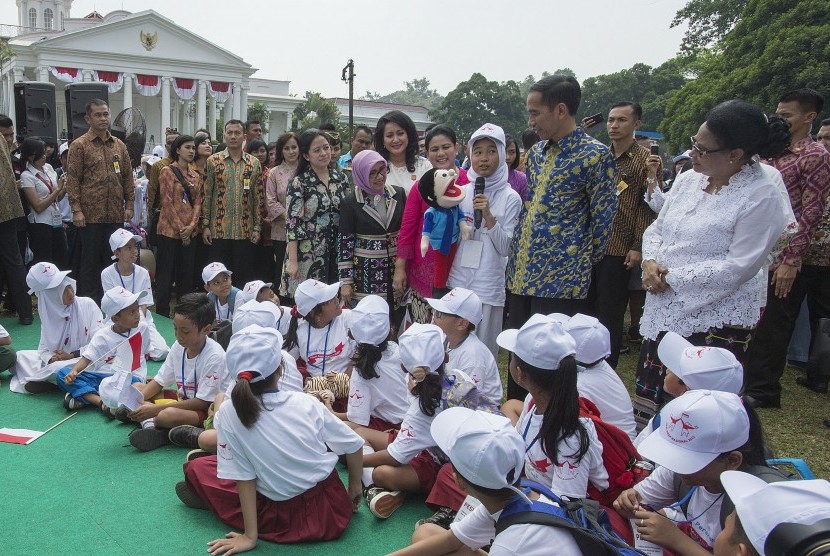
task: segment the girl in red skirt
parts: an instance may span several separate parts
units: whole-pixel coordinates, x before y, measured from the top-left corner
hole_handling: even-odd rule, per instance
[[[361,501],[362,439],[314,398],[300,392],[280,392],[277,386],[282,367],[281,354],[282,337],[277,330],[251,325],[233,335],[226,356],[228,371],[237,379],[231,395],[216,414],[214,420],[218,436],[218,454],[187,462],[184,467],[185,480],[176,485],[177,496],[189,507],[212,510],[219,519],[235,529],[243,529],[244,533],[229,532],[225,537],[208,543],[212,554],[244,552],[255,547],[258,538],[281,543],[328,540],[339,538]],[[349,477],[348,493],[335,470],[338,454],[345,454]]]

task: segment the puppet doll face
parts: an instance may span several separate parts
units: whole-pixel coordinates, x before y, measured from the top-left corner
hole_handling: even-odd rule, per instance
[[[434,194],[438,205],[443,208],[451,208],[460,204],[465,199],[465,190],[459,187],[455,183],[458,173],[453,169],[440,169],[435,171],[434,178]]]

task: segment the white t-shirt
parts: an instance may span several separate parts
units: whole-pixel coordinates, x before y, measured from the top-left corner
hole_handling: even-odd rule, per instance
[[[418,398],[410,395],[410,403],[402,422],[401,427],[394,441],[387,446],[387,453],[401,464],[407,464],[411,461],[423,450],[428,450],[436,461],[443,462],[446,458],[437,446],[431,435],[430,427],[433,420],[442,410],[440,405],[436,408],[433,416],[426,415],[421,410]]]
[[[353,370],[350,381],[347,414],[347,418],[354,423],[365,426],[369,424],[370,417],[374,416],[393,424],[398,424],[402,422],[409,405],[409,394],[406,383],[405,375],[401,369],[401,365],[398,345],[393,342],[388,342],[387,347],[375,369],[379,377],[367,380],[363,378],[357,368]]]
[[[542,425],[543,415],[535,413],[536,407],[528,409],[532,398],[529,393],[524,402],[523,410],[515,427],[526,441],[525,472],[527,478],[549,487],[556,495],[574,498],[586,498],[589,480],[598,489],[602,491],[609,487],[609,477],[602,460],[602,445],[598,438],[594,423],[588,418],[579,418],[589,434],[589,451],[578,461],[574,458],[568,456],[577,452],[579,448],[578,439],[574,436],[561,440],[557,448],[559,465],[554,465],[543,452],[540,440],[534,440]]]
[[[605,360],[590,368],[578,367],[577,386],[580,396],[584,397],[594,403],[600,411],[602,420],[621,429],[633,440],[636,435],[636,429],[631,398],[625,386],[616,372]]]
[[[467,337],[458,347],[448,350],[449,358],[447,368],[462,371],[469,375],[478,389],[495,404],[500,405],[503,393],[503,386],[496,362],[490,350],[474,333],[470,333]]]
[[[714,545],[714,540],[721,531],[720,514],[723,497],[723,493],[711,493],[701,486],[696,488],[689,501],[686,516],[680,508],[666,508],[667,515],[674,520],[686,520],[693,517],[691,524],[684,524],[684,532],[701,545],[711,551]],[[633,487],[642,497],[644,503],[658,507],[667,506],[677,503],[679,497],[675,489],[675,473],[664,467],[657,467],[649,476]]]
[[[150,332],[146,323],[140,321],[138,327],[125,334],[120,334],[113,331],[111,326],[107,326],[98,330],[87,345],[81,349],[81,356],[92,362],[104,358],[94,365],[90,365],[85,371],[105,376],[111,376],[114,372],[112,365],[116,358],[117,347],[137,331],[142,334],[141,349],[139,356],[140,366],[131,373],[143,381],[147,375],[146,356],[150,341]]]
[[[489,554],[495,556],[547,556],[554,554],[565,556],[582,556],[571,534],[563,528],[534,524],[517,524],[506,529],[493,540],[495,535],[495,525],[502,511],[490,514],[485,506],[481,504],[461,520],[450,525],[450,529],[456,538],[472,550],[480,549],[493,541]],[[545,496],[540,496],[539,501],[554,503]]]
[[[342,421],[333,415],[325,406],[306,394],[291,392],[264,393],[262,397],[266,411],[262,411],[253,426],[246,428],[239,420],[230,398],[223,403],[216,414],[214,422],[218,434],[217,455],[217,477],[230,480],[256,480],[257,491],[274,501],[289,500],[310,489],[329,476],[337,463],[338,455],[356,452],[362,448],[364,441]]]
[[[405,165],[400,167],[394,165],[390,162],[388,165],[388,173],[386,183],[389,185],[396,185],[404,189],[405,193],[408,195],[413,186],[421,177],[427,171],[432,168],[431,163],[423,157],[417,156],[415,162],[415,172],[410,172]]]
[[[304,319],[299,322],[297,330],[297,359],[303,359],[306,363],[306,369],[310,376],[321,376],[328,372],[345,372],[349,365],[353,350],[353,343],[348,336],[347,326],[350,312],[347,308],[331,322],[322,328],[316,328],[312,326]]]
[[[186,356],[186,351],[178,342],[174,342],[166,359],[154,380],[164,388],[176,384],[180,399],[190,399],[195,397],[206,402],[212,402],[218,392],[222,377],[226,375],[225,354],[220,345],[210,338],[206,338],[205,346],[196,357],[191,359]]]
[[[38,171],[31,164],[27,164],[27,168],[21,173],[20,189],[25,189],[29,188],[34,189],[39,199],[45,199],[50,193],[49,186],[53,190],[57,188],[58,184],[58,179],[56,173],[49,164],[45,164],[42,171]],[[28,222],[33,223],[46,224],[54,227],[58,227],[62,225],[62,220],[61,211],[57,202],[53,202],[43,211],[39,213],[32,209],[29,213],[27,217]],[[47,181],[51,186],[45,185]]]
[[[294,357],[284,350],[280,351],[282,355],[283,373],[278,382],[278,390],[285,392],[303,392],[303,377],[297,367]],[[222,376],[221,383],[218,391],[223,392],[229,398],[236,383],[235,378],[231,376],[226,370]]]
[[[6,329],[1,325],[0,326],[0,338],[5,338],[10,336]]]
[[[132,293],[144,291],[147,292],[147,297],[143,301],[145,305],[150,306],[154,304],[150,277],[148,270],[143,267],[133,264],[133,273],[128,276],[121,276],[117,268],[117,261],[104,268],[101,273],[101,281],[104,292],[116,287],[122,287]]]

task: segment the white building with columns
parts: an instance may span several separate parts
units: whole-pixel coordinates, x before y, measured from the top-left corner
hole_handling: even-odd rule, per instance
[[[0,69],[0,111],[15,119],[14,84],[29,81],[50,82],[56,86],[57,131],[59,135],[68,127],[64,91],[67,83],[96,81],[108,84],[110,109],[113,119],[124,108],[137,107],[143,113],[147,126],[147,138],[163,144],[165,128],[173,127],[186,134],[204,126],[215,136],[215,123],[220,113],[227,120],[232,118],[245,120],[249,103],[260,101],[269,109],[268,135],[273,139],[290,128],[293,109],[304,100],[289,95],[289,82],[251,78],[257,70],[237,55],[213,44],[152,10],[135,13],[115,11],[103,16],[94,12],[82,18],[73,18],[70,14],[72,0],[17,0],[19,25],[0,25],[0,35],[7,39],[14,55]]]

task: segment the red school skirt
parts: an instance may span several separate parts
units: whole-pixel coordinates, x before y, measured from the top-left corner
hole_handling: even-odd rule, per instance
[[[334,540],[341,536],[353,515],[353,509],[347,492],[335,469],[328,477],[307,491],[291,499],[283,501],[274,501],[257,492],[257,513],[258,535],[260,539],[278,543],[293,543],[311,541]],[[205,501],[215,515],[224,523],[236,530],[244,531],[243,515],[235,481],[217,478],[217,455],[197,459],[184,464],[185,479],[188,487]]]
[[[449,508],[457,512],[461,507],[463,502],[467,495],[458,487],[453,477],[451,464],[445,464],[441,468],[437,475],[434,484],[425,501],[431,509],[436,510],[441,507]]]
[[[367,428],[378,431],[383,432],[387,432],[396,431],[400,430],[401,423],[393,424],[383,419],[374,416],[370,416],[369,422]]]
[[[434,487],[441,465],[435,461],[432,455],[427,450],[423,450],[408,463],[415,472],[419,481],[421,491],[425,493],[430,493]],[[398,434],[398,430],[388,431],[388,442],[391,444]]]

